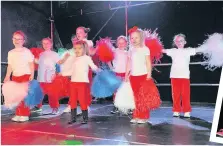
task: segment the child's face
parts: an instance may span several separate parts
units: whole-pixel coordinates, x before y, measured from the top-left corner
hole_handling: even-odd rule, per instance
[[[43,40],[42,43],[43,49],[47,50],[51,50],[52,46],[52,43],[48,40]]]
[[[86,34],[83,28],[77,28],[76,33],[76,37],[77,35],[78,40],[82,40],[86,38],[87,34],[87,32]]]
[[[133,46],[140,46],[141,44],[141,37],[139,32],[134,32],[132,33],[131,33],[130,37],[130,41]]]
[[[127,41],[125,39],[121,38],[119,39],[118,39],[117,43],[117,47],[120,49],[125,49],[127,46]]]
[[[175,40],[175,42],[174,42],[178,49],[179,48],[184,48],[184,47],[186,43],[185,39],[183,39],[185,38],[181,36],[177,36]]]
[[[14,34],[12,40],[14,45],[16,48],[23,47],[23,46],[25,42],[25,40],[23,36],[19,34],[15,34],[15,36]]]
[[[75,47],[75,53],[77,57],[85,55],[84,54],[84,46],[81,44],[76,44]]]

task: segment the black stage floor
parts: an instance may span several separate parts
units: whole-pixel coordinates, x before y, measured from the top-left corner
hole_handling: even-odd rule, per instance
[[[60,145],[64,144],[70,140],[74,143],[80,143],[88,145],[116,145],[120,144],[125,145],[139,145],[143,144],[160,145],[169,145],[173,144],[182,145],[217,145],[217,144],[209,142],[209,138],[213,116],[214,110],[214,106],[202,105],[193,105],[193,110],[191,119],[177,118],[172,118],[171,104],[163,104],[161,108],[152,112],[151,115],[150,124],[139,125],[135,124],[130,124],[130,117],[121,114],[113,115],[110,114],[111,109],[113,108],[112,103],[105,103],[101,104],[93,104],[90,109],[89,114],[89,123],[85,125],[80,124],[81,116],[78,116],[78,122],[72,125],[67,125],[70,115],[69,113],[61,113],[66,106],[61,104],[59,115],[52,115],[48,114],[51,110],[48,105],[44,105],[42,114],[33,113],[29,122],[23,123],[16,123],[11,121],[12,114],[2,106],[1,132],[2,132],[1,140],[3,145],[14,145],[18,144],[23,145]]]

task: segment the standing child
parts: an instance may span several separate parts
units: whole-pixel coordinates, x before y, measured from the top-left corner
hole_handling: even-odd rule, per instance
[[[88,120],[88,110],[90,93],[89,86],[89,77],[88,75],[89,71],[89,67],[94,70],[96,71],[99,70],[97,66],[93,63],[92,58],[87,55],[86,54],[88,50],[88,46],[86,42],[84,41],[79,41],[75,43],[75,51],[76,57],[73,64],[72,71],[70,89],[70,97],[71,115],[71,119],[68,124],[72,124],[72,123],[76,122],[77,108],[77,101],[79,101],[82,112],[83,118],[82,124],[86,124]]]
[[[85,41],[87,45],[87,50],[86,54],[94,58],[95,58],[95,55],[96,51],[93,47],[93,43],[92,41],[87,39],[88,35],[89,31],[90,33],[90,28],[86,28],[82,26],[81,26],[77,28],[76,31],[76,37],[75,35],[72,39],[72,41],[73,45],[76,41]],[[92,82],[92,77],[93,79],[92,75],[93,73],[91,69],[89,67],[89,90]],[[63,111],[65,112],[70,112],[70,106],[68,102],[68,107]],[[90,96],[89,103],[91,103],[91,98]]]
[[[36,63],[37,61],[39,65],[38,70],[38,74],[37,79],[40,83],[41,86],[44,92],[45,95],[47,93],[50,106],[53,110],[52,112],[53,114],[57,114],[58,113],[59,101],[59,96],[58,98],[56,93],[55,95],[53,91],[51,88],[52,88],[52,83],[51,85],[54,75],[55,77],[56,71],[56,64],[61,64],[67,60],[68,56],[67,54],[64,58],[65,59],[60,60],[59,55],[55,52],[51,50],[53,45],[52,40],[49,38],[45,38],[43,39],[42,40],[42,45],[44,50],[45,50],[44,52],[40,54],[39,60],[36,60]],[[42,104],[40,104],[39,103],[38,108],[42,108]]]
[[[164,50],[164,54],[165,53],[172,58],[172,64],[170,74],[172,90],[173,108],[173,115],[174,117],[178,117],[180,116],[180,112],[183,112],[185,118],[190,118],[191,107],[190,102],[190,72],[189,67],[190,61],[190,57],[195,55],[197,51],[195,50],[197,49],[189,48],[184,48],[186,42],[185,38],[186,39],[185,35],[181,34],[177,34],[179,35],[174,36],[173,43],[177,48],[168,49]],[[182,98],[182,107],[181,104],[181,96]]]
[[[34,57],[30,51],[30,50],[24,47],[23,46],[25,42],[26,38],[25,34],[21,31],[18,31],[14,32],[12,40],[15,47],[15,48],[8,52],[8,64],[6,78],[5,76],[4,82],[10,81],[10,77],[12,73],[12,81],[19,82],[17,83],[27,82],[33,80],[34,76]],[[12,118],[12,121],[21,122],[29,121],[30,111],[29,107],[25,106],[25,104],[23,100],[18,107],[16,109],[15,117]]]
[[[123,79],[124,81],[125,76],[126,66],[128,54],[127,49],[127,38],[124,36],[119,36],[117,39],[116,43],[117,47],[114,51],[114,59],[111,64],[111,62],[108,63],[108,64],[111,70],[112,68],[116,75],[117,76]],[[117,113],[119,112],[117,108],[115,106],[111,112],[113,114]],[[113,102],[115,98],[115,94],[113,97]]]
[[[142,30],[137,28],[138,29],[131,30],[130,33],[130,43],[129,56],[127,61],[127,65],[125,77],[125,81],[128,81],[128,77],[130,79],[130,83],[134,94],[136,107],[133,112],[133,119],[129,122],[134,123],[142,124],[146,123],[150,116],[150,112],[149,109],[142,110],[140,106],[140,105],[146,96],[145,95],[141,96],[139,92],[142,84],[147,80],[151,80],[152,67],[150,57],[150,52],[149,48],[146,47],[144,43],[144,35]],[[151,95],[152,96],[158,96],[157,90],[156,92],[155,90],[156,86],[152,85],[151,84],[151,89],[153,88],[155,92],[153,93],[146,93]]]

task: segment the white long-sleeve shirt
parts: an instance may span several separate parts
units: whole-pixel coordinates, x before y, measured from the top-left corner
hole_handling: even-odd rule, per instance
[[[74,62],[72,68],[71,82],[84,82],[89,83],[88,73],[89,71],[89,66],[92,70],[96,70],[95,71],[99,68],[93,63],[93,61],[90,56],[85,55],[84,56],[76,57],[75,56]]]
[[[196,49],[192,48],[187,48],[179,49],[174,48],[170,49],[167,49],[165,50],[166,54],[172,58],[172,64],[170,74],[170,78],[184,78],[189,79],[190,77],[190,72],[189,67],[190,61],[190,57],[196,54]]]

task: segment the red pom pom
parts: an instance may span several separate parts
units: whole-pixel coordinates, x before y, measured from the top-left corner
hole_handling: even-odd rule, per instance
[[[40,48],[31,48],[30,50],[32,54],[33,54],[35,59],[39,59],[39,56],[44,50]],[[35,63],[35,70],[39,69],[38,68],[38,64]]]
[[[156,34],[156,30],[153,32],[149,31],[151,30],[146,30],[145,32],[144,30],[145,36],[145,44],[150,50],[150,55],[152,63],[156,63],[160,62],[161,57],[162,59],[163,53],[163,46],[157,33]]]
[[[97,42],[96,46],[97,50],[97,54],[99,58],[102,62],[109,62],[113,60],[114,58],[114,54],[112,50],[112,46],[113,47],[110,39],[108,38],[104,38],[106,39],[102,39],[98,41]]]
[[[136,99],[138,99],[138,101],[136,101],[136,105],[137,109],[139,109],[141,111],[152,110],[159,108],[161,104],[161,101],[159,92],[153,80],[152,79],[148,80],[147,80],[142,83],[139,91],[137,96],[141,97]]]
[[[162,54],[163,46],[159,40],[157,39],[146,38],[145,41],[145,45],[150,49],[150,53],[151,61],[154,63],[160,62],[161,57],[162,59],[163,52]]]
[[[51,87],[49,92],[54,94],[55,96],[56,97],[60,99],[61,98],[65,97],[69,97],[70,87],[70,81],[68,77],[65,77],[60,75],[56,75],[51,84]]]

